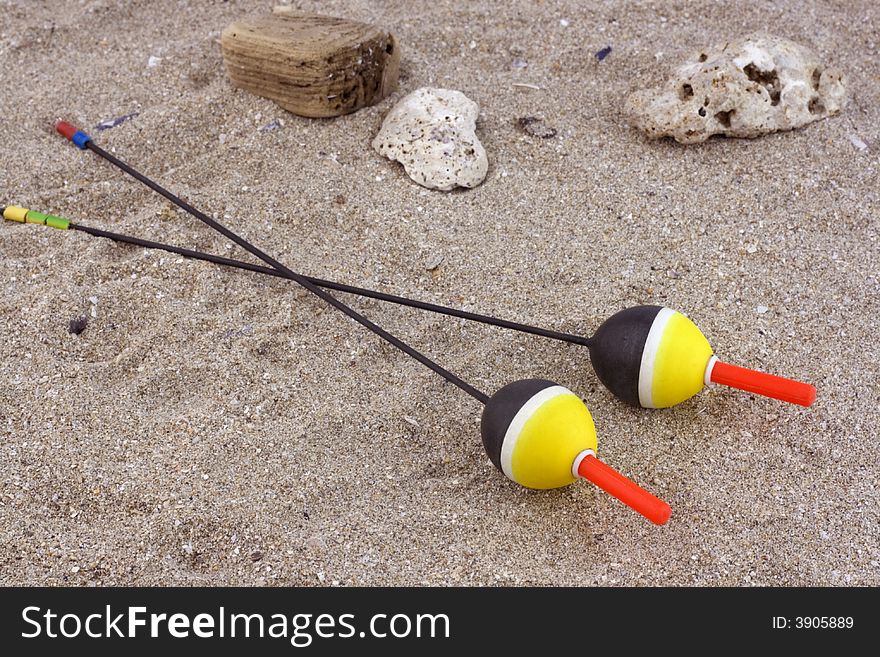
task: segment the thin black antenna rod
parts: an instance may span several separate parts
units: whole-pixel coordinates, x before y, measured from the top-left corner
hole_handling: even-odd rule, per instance
[[[56,126],[57,130],[81,148],[87,148],[152,189],[179,207],[240,246],[253,255],[300,285],[403,352],[409,355],[442,377],[485,405],[490,400],[487,395],[382,328],[304,277],[294,272],[260,249],[231,230],[192,206],[116,157],[94,144],[89,137],[80,131],[70,131],[71,125],[60,122]]]
[[[303,275],[310,282],[320,287],[441,314],[585,346],[590,346],[590,338],[532,326],[431,303],[309,276]],[[291,279],[288,275],[272,268],[207,253],[143,239],[79,224],[70,223],[69,228],[122,243],[126,243],[150,249],[162,250],[188,258],[286,279]]]

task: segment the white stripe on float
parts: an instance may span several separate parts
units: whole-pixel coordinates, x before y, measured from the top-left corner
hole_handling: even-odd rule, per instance
[[[643,351],[639,370],[638,389],[640,405],[645,408],[654,408],[652,389],[655,357],[667,325],[676,311],[665,307],[660,310],[655,318],[649,331]]]
[[[582,461],[588,456],[596,456],[595,451],[591,449],[586,449],[579,453],[573,462],[572,471],[573,476],[577,479],[582,477],[579,473],[579,468]]]
[[[572,394],[570,390],[562,386],[556,385],[541,390],[534,395],[521,407],[512,420],[506,432],[503,440],[500,458],[503,473],[513,481],[512,468],[512,457],[519,435],[527,422],[537,409],[552,398],[565,394]]]
[[[715,365],[718,359],[715,355],[712,355],[709,360],[705,371],[704,378],[704,385],[708,387],[711,383],[711,375]]]

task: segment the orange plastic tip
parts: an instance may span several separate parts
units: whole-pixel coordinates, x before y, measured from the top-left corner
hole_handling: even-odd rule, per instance
[[[657,525],[663,525],[668,521],[671,515],[671,507],[665,502],[661,500],[595,457],[590,454],[583,458],[578,466],[578,474],[591,482],[633,509]]]
[[[801,382],[725,363],[720,361],[716,361],[709,378],[712,382],[747,391],[760,395],[804,406],[809,406],[816,400],[816,390],[814,386]]]
[[[76,127],[67,122],[63,121],[58,121],[55,125],[55,130],[69,140],[72,140],[73,136],[78,130]]]

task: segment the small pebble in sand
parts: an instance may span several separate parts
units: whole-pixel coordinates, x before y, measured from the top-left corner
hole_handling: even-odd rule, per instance
[[[426,270],[433,271],[440,267],[444,261],[446,257],[441,254],[436,254],[429,259],[426,263]]]
[[[528,83],[514,83],[511,85],[515,88],[527,89],[532,90],[541,90],[541,87],[537,85]]]
[[[413,181],[427,188],[448,191],[458,187],[470,188],[479,185],[485,178],[488,168],[486,153],[475,132],[479,106],[459,91],[424,87],[416,90],[399,101],[386,117],[380,130],[372,143],[373,148],[383,156],[402,163],[406,172]]]
[[[88,317],[84,315],[75,318],[70,320],[68,327],[69,333],[73,335],[79,335],[84,332],[88,325]]]
[[[760,33],[738,41],[731,41],[701,50],[676,69],[661,87],[637,91],[626,101],[626,112],[631,123],[652,138],[670,136],[680,143],[700,143],[714,135],[750,138],[777,131],[793,129],[838,113],[845,103],[845,85],[840,71],[823,66],[816,55],[807,48],[786,39]]]
[[[868,149],[868,145],[856,134],[852,134],[848,137],[853,146],[860,151],[864,151]]]
[[[259,132],[268,132],[273,131],[279,129],[283,126],[283,122],[279,119],[275,119],[259,128]]]
[[[517,127],[527,134],[534,137],[545,139],[554,137],[557,133],[556,129],[547,125],[542,118],[536,117],[522,117],[515,120]]]

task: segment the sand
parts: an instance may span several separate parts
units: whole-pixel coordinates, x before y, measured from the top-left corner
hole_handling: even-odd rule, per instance
[[[479,441],[479,404],[292,284],[71,233],[6,223],[1,226],[0,584],[157,585],[880,585],[878,270],[878,155],[880,148],[879,6],[873,2],[683,3],[473,2],[297,2],[299,7],[380,23],[395,32],[404,51],[400,91],[377,106],[334,120],[297,119],[268,101],[229,87],[217,39],[224,25],[271,2],[1,2],[0,49],[0,201],[59,213],[83,223],[237,257],[247,255],[90,153],[82,153],[51,131],[61,117],[89,129],[98,141],[300,271],[587,335],[616,310],[642,303],[668,305],[693,317],[725,360],[813,382],[819,400],[808,410],[716,387],[671,410],[653,412],[624,406],[600,386],[583,348],[352,298],[351,304],[487,392],[530,375],[551,378],[582,394],[598,424],[601,457],[672,504],[673,520],[657,528],[585,482],[552,493],[522,490],[492,468]],[[713,140],[696,148],[644,140],[618,113],[627,92],[658,80],[694,47],[764,28],[809,46],[848,75],[852,101],[841,116],[756,140]],[[425,191],[368,146],[395,99],[424,84],[460,89],[482,106],[478,131],[491,159],[487,180],[475,190],[447,193]],[[559,135],[545,140],[525,135],[515,124],[523,116],[541,116]],[[99,122],[134,112],[138,116],[108,131],[93,130]],[[83,334],[68,334],[71,318],[90,318]],[[610,44],[613,52],[600,63],[593,53]]]

